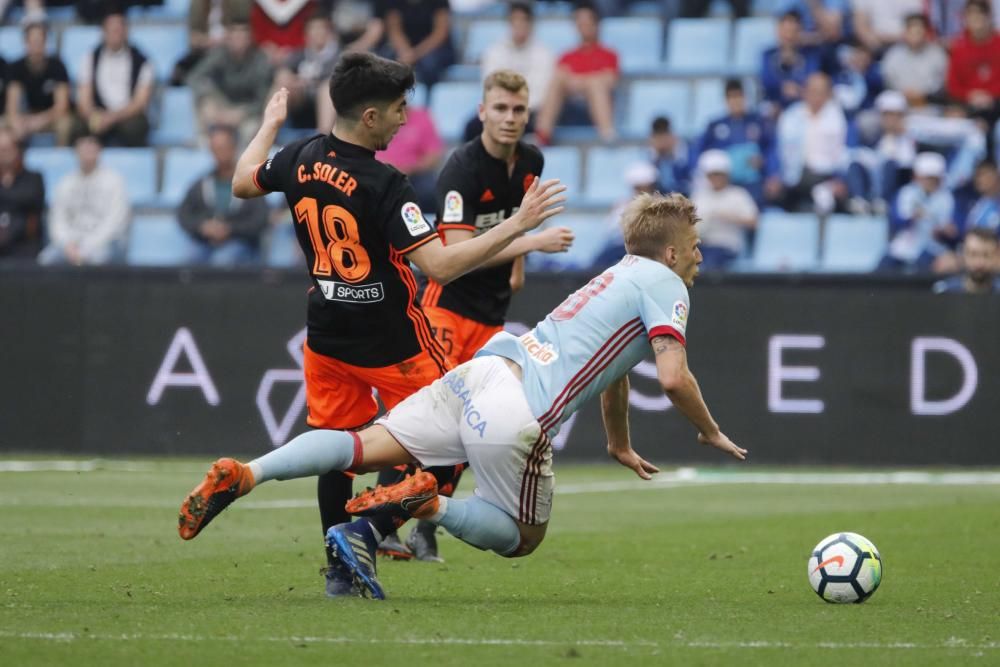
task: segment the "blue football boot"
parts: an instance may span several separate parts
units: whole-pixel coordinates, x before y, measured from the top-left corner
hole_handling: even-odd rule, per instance
[[[368,520],[360,519],[350,523],[341,524],[331,527],[327,532],[326,543],[338,561],[352,577],[354,585],[358,587],[362,595],[369,594],[373,599],[385,600],[385,594],[376,576],[376,560],[377,542]]]

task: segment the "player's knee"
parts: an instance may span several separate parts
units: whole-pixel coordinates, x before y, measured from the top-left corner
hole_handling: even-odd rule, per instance
[[[538,525],[519,524],[520,534],[520,542],[517,549],[505,557],[516,558],[527,556],[534,552],[544,539],[547,528],[547,523]]]

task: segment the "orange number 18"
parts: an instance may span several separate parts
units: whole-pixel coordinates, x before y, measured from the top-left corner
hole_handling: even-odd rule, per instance
[[[358,226],[355,217],[343,207],[332,205],[325,206],[322,211],[323,231],[320,226],[320,216],[317,200],[311,197],[303,197],[294,207],[297,223],[306,223],[315,256],[313,271],[314,275],[329,276],[334,268],[341,278],[350,283],[356,283],[367,277],[371,268],[370,258],[360,241]],[[324,242],[323,230],[329,242]]]

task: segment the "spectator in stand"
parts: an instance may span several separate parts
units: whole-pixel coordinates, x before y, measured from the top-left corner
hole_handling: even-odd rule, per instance
[[[77,95],[78,111],[89,132],[98,136],[103,145],[146,146],[149,127],[147,111],[152,96],[154,84],[154,70],[144,54],[128,41],[128,29],[124,14],[114,8],[102,21],[102,43],[92,52],[85,54],[80,67]]]
[[[680,15],[684,18],[703,18],[707,16],[712,3],[711,0],[680,0]],[[749,0],[728,0],[734,18],[743,18],[749,15],[750,4]]]
[[[0,56],[0,100],[6,100],[6,91],[8,75],[8,70],[9,66],[5,60]]]
[[[56,187],[49,215],[49,243],[39,256],[39,263],[46,265],[69,264],[78,266],[105,264],[121,260],[124,256],[125,240],[130,219],[130,207],[125,181],[120,174],[99,164],[102,147],[99,138],[94,135],[83,135],[75,141],[79,170],[66,176]]]
[[[1000,269],[1000,240],[995,233],[983,228],[977,228],[969,231],[964,240],[961,252],[961,263],[964,268],[964,274],[955,276],[937,282],[932,286],[935,294],[953,293],[976,294],[1000,294],[1000,278],[996,277]]]
[[[445,152],[445,145],[437,131],[431,115],[426,109],[418,107],[408,107],[407,112],[407,122],[400,129],[390,143],[387,149],[376,154],[377,160],[391,165],[406,175],[416,191],[419,199],[418,203],[422,210],[434,211],[437,204],[435,190],[437,172]]]
[[[802,45],[802,27],[800,15],[793,11],[780,16],[777,26],[777,45],[766,50],[762,56],[761,83],[764,93],[764,100],[773,105],[771,117],[776,117],[779,111],[800,100],[802,96],[802,88],[808,76],[821,69],[821,53],[816,47]]]
[[[947,89],[951,97],[990,117],[991,124],[996,119],[997,99],[1000,95],[1000,34],[993,28],[990,5],[984,0],[969,0],[965,11],[966,31],[952,43],[951,59],[947,77]]]
[[[416,79],[430,88],[439,81],[448,67],[456,62],[456,55],[451,36],[452,23],[450,7],[447,0],[387,0],[385,19],[387,38],[395,59],[414,68]]]
[[[385,34],[385,26],[386,0],[332,0],[332,15],[333,23],[338,34],[338,41],[344,52],[367,51],[375,51],[383,41]],[[331,4],[331,0],[326,0],[325,7]]]
[[[888,209],[888,202],[894,201],[905,173],[909,171],[916,155],[916,141],[906,133],[906,119],[907,105],[905,96],[899,91],[886,90],[876,98],[875,106],[880,116],[880,133],[872,147],[863,146],[853,150],[847,178],[850,200],[848,206],[850,212],[857,214],[885,214]]]
[[[830,77],[822,73],[814,73],[807,79],[802,102],[792,105],[780,117],[777,128],[775,145],[769,158],[768,178],[765,184],[765,197],[791,211],[815,210],[822,214],[830,212],[839,201],[846,199],[847,189],[843,179],[848,165],[847,142],[847,123],[843,111],[832,97]]]
[[[964,14],[968,0],[937,0],[926,3],[926,9],[934,32],[943,45],[947,46],[951,44],[955,38],[959,37],[965,29],[965,21]],[[994,18],[994,27],[1000,28],[1000,0],[988,0],[992,8],[992,14]]]
[[[918,154],[914,162],[914,180],[900,189],[895,206],[895,225],[897,229],[891,240],[888,252],[878,268],[885,271],[926,271],[933,269],[937,259],[948,252],[949,246],[957,241],[959,233],[953,221],[954,199],[951,192],[943,186],[946,164],[944,157],[937,153],[926,152]]]
[[[253,0],[191,0],[188,18],[189,51],[175,66],[171,76],[170,84],[174,86],[183,86],[190,72],[209,50],[222,44],[225,26],[235,22],[248,22]]]
[[[227,26],[223,46],[216,47],[208,53],[190,74],[188,82],[197,97],[199,119],[205,129],[215,125],[225,125],[238,128],[242,143],[248,142],[255,134],[270,91],[273,78],[273,69],[265,54],[254,45],[248,24],[236,22]]]
[[[550,143],[553,130],[568,98],[585,100],[590,117],[603,142],[611,142],[617,138],[613,114],[613,93],[619,81],[619,66],[617,53],[599,43],[599,15],[592,3],[580,3],[574,10],[574,20],[581,39],[581,45],[560,57],[552,83],[547,92],[538,116],[536,127],[536,136],[542,145]]]
[[[26,55],[9,66],[9,82],[6,97],[6,109],[8,121],[19,139],[25,139],[31,135],[42,132],[54,132],[59,146],[69,145],[73,126],[73,118],[70,111],[69,79],[66,68],[58,56],[46,54],[47,26],[41,22],[25,25],[24,34]]]
[[[725,82],[725,95],[727,115],[710,122],[700,141],[699,150],[704,151],[716,149],[725,151],[731,162],[729,177],[733,184],[745,188],[759,204],[762,200],[765,157],[771,150],[772,134],[768,125],[755,111],[748,111],[742,83],[739,79],[730,79]]]
[[[779,3],[775,12],[779,17],[789,12],[796,12],[800,18],[803,32],[802,38],[803,43],[812,45],[827,44],[840,44],[845,38],[845,18],[849,12],[849,0],[786,0]]]
[[[45,188],[41,175],[24,168],[22,147],[11,129],[0,125],[0,261],[11,259],[34,259],[41,247],[42,229],[42,215],[45,205]]]
[[[309,18],[317,14],[317,0],[253,0],[250,12],[250,27],[254,42],[268,57],[275,67],[284,66],[291,55],[305,48],[305,27]]]
[[[887,48],[903,40],[906,18],[914,14],[921,14],[924,10],[924,0],[852,0],[854,34],[857,40],[867,48],[871,53],[881,55]]]
[[[730,183],[731,160],[723,150],[711,149],[701,155],[698,162],[699,171],[704,178],[692,193],[692,200],[701,219],[698,228],[703,258],[702,270],[726,269],[746,251],[748,234],[757,227],[758,207],[746,189]]]
[[[944,49],[932,39],[927,18],[921,14],[913,14],[906,18],[904,37],[903,41],[891,47],[884,56],[881,64],[882,76],[887,87],[905,95],[910,106],[919,108],[930,102],[939,100],[943,90],[948,67],[948,56]]]
[[[656,190],[663,193],[678,192],[687,195],[690,190],[690,159],[688,147],[684,140],[673,133],[669,118],[661,116],[653,120],[648,141],[649,147],[649,160],[656,171]]]
[[[879,64],[863,45],[843,45],[833,50],[834,57],[828,60],[826,69],[832,76],[834,97],[845,113],[849,121],[861,126],[877,124],[877,115],[869,113],[876,97],[884,87]]]
[[[318,129],[322,132],[328,132],[332,126],[334,111],[325,88],[339,54],[339,46],[329,16],[325,14],[317,14],[309,18],[305,26],[306,37],[305,48],[290,56],[285,66],[278,70],[275,79],[275,88],[285,87],[289,90],[288,103],[288,122],[290,127],[302,129]]]
[[[193,183],[187,192],[178,210],[179,223],[195,241],[198,247],[194,262],[219,267],[228,267],[258,262],[261,235],[267,226],[269,211],[265,198],[240,199],[232,196],[232,179],[237,159],[237,135],[234,127],[216,126],[209,129],[209,146],[215,160],[215,166],[212,171]]]
[[[983,228],[989,230],[995,235],[1000,234],[1000,174],[996,163],[991,160],[983,160],[977,166],[974,178],[974,186],[978,198],[966,217],[964,228],[968,231],[978,228]]]
[[[534,20],[532,5],[522,1],[515,1],[510,4],[508,19],[510,27],[510,36],[490,45],[483,55],[481,65],[481,79],[485,81],[486,77],[492,72],[501,69],[510,69],[524,76],[528,83],[529,91],[529,105],[532,111],[537,111],[541,105],[544,92],[548,90],[556,67],[555,57],[549,49],[533,36]]]

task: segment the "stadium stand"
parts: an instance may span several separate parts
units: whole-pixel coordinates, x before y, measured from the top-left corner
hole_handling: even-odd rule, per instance
[[[666,64],[669,71],[674,74],[687,74],[718,73],[728,71],[731,26],[729,21],[724,19],[674,19],[669,25],[667,41],[667,55]]]
[[[164,154],[162,185],[158,200],[160,206],[173,208],[180,204],[187,190],[194,181],[214,167],[214,161],[211,154],[207,150],[188,148],[171,148]]]
[[[820,270],[832,272],[867,272],[875,269],[886,252],[889,233],[888,219],[881,217],[832,215],[826,221],[824,230],[820,266]]]
[[[179,225],[175,216],[168,214],[135,215],[132,222],[126,254],[126,263],[137,266],[182,266],[188,263],[194,252],[194,246],[189,236]]]
[[[761,214],[753,248],[751,268],[758,271],[808,271],[817,269],[820,232],[819,218],[812,214],[795,214],[770,211]]]

